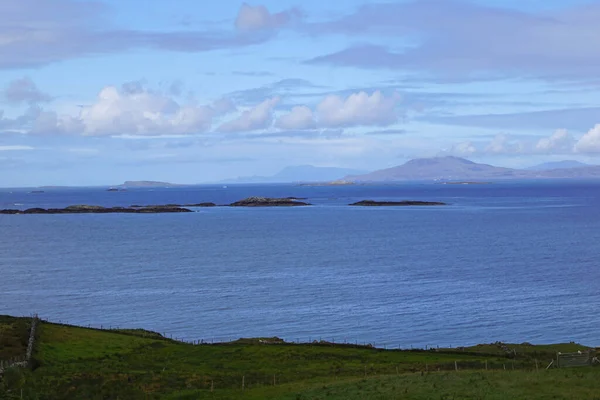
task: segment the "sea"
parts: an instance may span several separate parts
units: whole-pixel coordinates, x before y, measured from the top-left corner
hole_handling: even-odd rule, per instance
[[[288,208],[194,208],[194,213],[150,214],[0,215],[0,314],[33,315],[57,322],[104,328],[145,328],[180,340],[218,342],[247,337],[277,337],[296,342],[322,340],[373,345],[390,348],[456,347],[496,342],[533,343],[577,342],[592,346],[599,346],[598,307],[600,300],[600,181],[512,181],[487,184],[453,185],[434,183],[328,186],[276,185],[208,185],[168,188],[136,188],[115,192],[100,188],[45,188],[42,193],[32,193],[32,189],[0,189],[0,208],[61,207],[77,204],[113,206],[211,202],[226,204],[251,196],[306,198],[313,206]],[[349,207],[350,202],[365,200],[418,200],[447,202],[448,206],[412,207]]]

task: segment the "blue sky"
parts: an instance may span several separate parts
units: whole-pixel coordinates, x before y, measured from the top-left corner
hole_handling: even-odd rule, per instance
[[[238,176],[272,175],[285,166],[307,164],[373,170],[403,163],[410,158],[455,155],[498,165],[520,167],[552,160],[571,159],[600,164],[600,47],[596,46],[600,31],[600,1],[539,0],[521,1],[494,0],[300,1],[281,0],[201,2],[194,0],[118,0],[19,0],[0,4],[0,186],[71,185],[115,184],[125,180],[163,180],[182,183],[210,182]]]

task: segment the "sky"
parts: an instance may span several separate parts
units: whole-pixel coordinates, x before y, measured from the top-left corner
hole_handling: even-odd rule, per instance
[[[255,2],[178,0],[8,0],[0,2],[0,187],[52,185],[112,185],[128,180],[155,180],[183,183],[213,182],[238,176],[273,175],[285,166],[306,165],[374,170],[399,165],[413,158],[452,155],[501,166],[526,167],[543,162],[570,159],[600,165],[600,23],[600,1],[568,0],[331,0],[259,0]]]

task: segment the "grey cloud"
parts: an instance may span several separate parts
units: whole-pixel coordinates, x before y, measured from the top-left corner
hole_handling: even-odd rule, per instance
[[[172,95],[175,96],[180,96],[183,92],[184,86],[182,81],[181,80],[177,80],[173,82],[170,84],[168,92]]]
[[[421,71],[425,74],[458,81],[462,79],[490,79],[509,76],[532,77],[544,77],[548,79],[580,79],[595,77],[600,63],[600,49],[593,38],[600,37],[600,27],[597,23],[597,18],[600,14],[600,4],[593,4],[555,11],[551,14],[539,15],[494,7],[458,0],[421,0],[404,3],[386,3],[367,5],[350,15],[331,22],[311,25],[306,28],[314,34],[340,33],[356,36],[377,35],[394,38],[402,38],[417,45],[394,49],[373,45],[354,46],[336,53],[315,58],[309,62],[314,63],[371,68],[383,68]]]
[[[385,129],[384,130],[380,130],[370,131],[363,134],[367,135],[403,135],[409,133],[409,131],[404,129]]]
[[[538,129],[552,130],[559,128],[572,129],[578,131],[585,131],[598,122],[600,117],[600,107],[561,109],[530,112],[499,114],[489,114],[434,117],[433,116],[423,117],[419,119],[426,122],[449,125],[476,127],[499,129],[513,129],[517,130]]]
[[[121,89],[123,93],[130,94],[130,95],[143,93],[145,91],[145,87],[146,81],[142,79],[142,80],[133,81],[127,82],[121,85]]]
[[[289,23],[295,18],[302,18],[302,13],[297,9],[293,9],[284,11],[277,13],[270,13],[266,7],[261,5],[253,6],[243,2],[235,21],[235,27],[241,31],[256,31],[272,29],[277,29]]]
[[[28,129],[38,116],[41,110],[35,106],[31,106],[21,115],[14,118],[5,118],[4,113],[1,109],[0,112],[0,131],[3,131],[4,133],[11,132],[21,132],[24,130]]]
[[[8,103],[15,104],[28,103],[33,104],[45,102],[52,100],[51,96],[41,91],[30,78],[24,77],[10,82],[3,92],[3,97]]]
[[[281,139],[290,138],[313,139],[335,139],[343,136],[344,132],[342,129],[314,129],[310,130],[292,130],[284,131],[249,134],[242,134],[235,137],[239,139]]]
[[[30,67],[34,67],[72,58],[118,52],[136,48],[156,48],[165,50],[187,52],[201,52],[219,49],[244,47],[262,43],[270,39],[283,24],[274,24],[270,30],[216,31],[198,31],[152,32],[120,29],[112,25],[109,17],[111,9],[106,5],[96,2],[84,2],[72,0],[19,0],[19,1],[0,1],[0,69]]]
[[[237,91],[229,94],[227,96],[240,104],[244,105],[255,104],[262,101],[266,98],[280,96],[282,97],[291,94],[297,95],[297,89],[322,88],[321,86],[316,85],[305,79],[291,78],[290,78],[277,81],[270,84],[255,88]]]

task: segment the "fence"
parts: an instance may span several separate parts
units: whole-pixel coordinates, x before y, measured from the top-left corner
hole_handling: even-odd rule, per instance
[[[557,356],[557,364],[556,364],[558,368],[574,367],[590,366],[594,363],[599,362],[594,351],[580,351],[575,353],[558,353]]]

